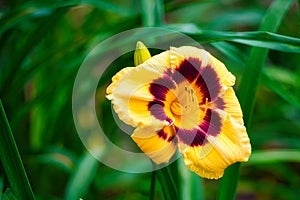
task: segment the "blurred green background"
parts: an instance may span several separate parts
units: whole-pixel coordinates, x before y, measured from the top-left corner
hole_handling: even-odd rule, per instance
[[[88,53],[101,41],[123,31],[144,26],[169,26],[192,36],[216,57],[223,62],[237,78],[235,90],[242,90],[239,85],[244,70],[247,65],[251,48],[257,46],[270,48],[260,80],[251,125],[247,124],[253,150],[253,154],[249,162],[242,164],[240,180],[238,186],[237,199],[298,199],[300,186],[300,52],[299,40],[293,38],[290,43],[279,37],[272,37],[268,35],[241,36],[237,33],[253,31],[257,33],[268,8],[274,2],[270,0],[205,0],[201,1],[179,0],[135,0],[123,1],[119,0],[107,1],[101,0],[39,1],[5,0],[0,2],[0,95],[15,139],[34,193],[37,199],[99,199],[148,199],[151,179],[151,173],[133,174],[117,171],[102,164],[91,157],[78,137],[73,121],[72,108],[72,90],[77,71]],[[114,73],[124,67],[133,65],[133,54],[128,53],[117,60],[99,83],[99,89],[96,101],[99,120],[109,138],[121,147],[137,149],[128,136],[119,129],[114,121],[109,101],[104,98],[104,91]],[[296,38],[300,38],[299,1],[294,1],[284,15],[276,33]],[[215,199],[219,182],[212,180],[201,180],[196,176],[196,183],[190,184],[199,199]],[[10,187],[2,162],[0,168],[0,196]],[[191,172],[180,169],[179,181],[191,176]],[[162,190],[157,184],[155,199],[163,199]],[[182,189],[183,199],[188,199]],[[244,42],[237,40],[244,37]]]

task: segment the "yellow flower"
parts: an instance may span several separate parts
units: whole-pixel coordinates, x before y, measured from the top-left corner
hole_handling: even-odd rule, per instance
[[[247,161],[251,153],[251,147],[242,116],[242,112],[238,100],[232,87],[235,82],[235,78],[226,68],[224,64],[204,50],[189,46],[183,46],[178,48],[172,47],[168,50],[152,57],[135,67],[128,67],[123,69],[112,78],[112,82],[107,89],[107,98],[112,101],[115,110],[121,120],[132,126],[137,127],[131,136],[143,152],[149,156],[156,164],[167,163],[175,153],[177,147],[182,156],[187,167],[202,177],[213,179],[217,179],[223,176],[224,170],[233,163]]]

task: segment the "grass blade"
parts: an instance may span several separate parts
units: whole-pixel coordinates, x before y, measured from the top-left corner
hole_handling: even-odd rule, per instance
[[[265,164],[269,163],[286,162],[295,162],[299,163],[300,161],[300,150],[298,149],[280,149],[278,150],[258,150],[253,152],[253,154],[249,160],[250,161],[244,164],[246,165],[250,165]]]
[[[170,171],[169,166],[162,168],[156,171],[157,175],[157,176],[160,182],[161,187],[164,195],[165,200],[177,200],[181,199],[179,197],[178,191],[176,187],[176,185],[172,176],[171,169]]]
[[[141,12],[142,18],[143,26],[157,26],[162,24],[163,22],[164,15],[163,6],[162,0],[142,0],[141,2],[142,14]]]
[[[31,1],[25,2],[20,6],[13,10],[7,15],[3,16],[0,21],[0,36],[4,32],[21,22],[25,20],[30,18],[34,18],[40,16],[46,16],[52,13],[55,9],[75,7],[79,5],[86,4],[94,7],[100,10],[114,12],[120,15],[125,16],[129,16],[133,14],[134,10],[125,9],[117,4],[101,0],[71,0],[69,1],[57,1],[54,3],[50,1],[49,2],[43,1]]]
[[[263,67],[268,53],[268,49],[264,49],[256,47],[255,46],[252,50],[244,72],[245,75],[242,78],[238,95],[243,112],[244,116],[244,120],[247,128],[249,128],[255,100],[255,97]],[[271,5],[266,14],[260,27],[260,31],[271,31],[273,32],[277,30],[280,23],[286,12],[290,6],[293,2],[293,0],[277,0]],[[218,193],[218,200],[228,200],[235,199],[236,192],[239,175],[240,163],[236,163],[226,169],[224,176],[220,182],[220,187]]]
[[[88,152],[84,154],[82,158],[79,162],[77,168],[74,172],[69,182],[67,187],[65,199],[70,200],[78,199],[83,198],[89,186],[93,180],[96,174],[99,161],[92,156],[89,152]],[[97,153],[101,154],[102,153],[97,151]]]
[[[35,199],[30,185],[23,165],[21,159],[20,155],[18,151],[17,146],[13,137],[1,100],[0,101],[0,138],[1,138],[0,143],[0,156],[3,166],[8,178],[10,184],[12,188],[12,192],[20,199],[24,199],[28,200]]]
[[[181,194],[181,199],[188,200],[203,200],[204,198],[204,193],[202,183],[202,179],[195,173],[189,170],[184,163],[185,162],[181,159],[179,163],[180,167],[181,183],[181,190],[182,196]]]
[[[278,84],[278,82],[274,80],[269,76],[265,73],[262,76],[261,81],[263,84],[272,90],[276,93],[282,98],[289,103],[299,110],[300,110],[300,101],[299,97],[298,97],[285,88],[282,84]]]
[[[156,180],[156,171],[152,171],[151,177],[150,190],[150,194],[149,198],[150,200],[154,200],[155,198],[155,194]]]
[[[7,188],[4,193],[4,194],[0,196],[0,199],[3,200],[18,200],[18,199],[13,192],[11,188]]]
[[[225,55],[231,59],[232,60],[240,64],[243,64],[245,61],[245,57],[246,57],[245,53],[241,52],[242,51],[233,45],[227,42],[219,41],[221,42],[215,42],[210,44],[220,51]]]
[[[49,33],[49,27],[53,27],[57,23],[59,18],[67,11],[65,10],[58,10],[50,16],[48,18],[41,22],[39,28],[35,29],[28,37],[26,41],[24,43],[21,50],[17,51],[16,49],[16,53],[17,52],[15,56],[16,59],[12,60],[9,64],[9,69],[6,73],[4,77],[3,83],[0,87],[0,91],[5,94],[7,94],[8,93],[6,85],[10,85],[11,80],[13,80],[14,75],[15,77],[15,72],[18,71],[23,62],[28,54],[40,43],[47,33]]]
[[[273,30],[260,29],[260,31],[246,32],[231,32],[219,31],[203,30],[199,28],[193,24],[172,24],[164,26],[167,28],[174,29],[188,35],[194,39],[201,43],[205,43],[223,41],[230,41],[247,45],[251,46],[267,48],[280,51],[295,53],[300,53],[300,39],[281,35],[269,32]]]

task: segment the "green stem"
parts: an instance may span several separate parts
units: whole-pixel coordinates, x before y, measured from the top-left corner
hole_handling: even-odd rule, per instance
[[[2,103],[1,98],[0,100],[0,152],[0,156],[2,163],[10,184],[13,193],[20,199],[33,200],[34,196],[30,185],[19,153],[9,125]]]
[[[169,170],[169,166],[168,166],[161,169],[157,170],[157,176],[159,180],[163,193],[165,200],[177,200],[181,199],[179,197],[178,189],[176,186],[176,182],[175,184],[170,168]]]
[[[186,166],[183,160],[182,159],[177,163],[179,164],[181,189],[180,192],[182,199],[187,200],[203,200],[204,198],[204,192],[202,182],[203,181],[201,177],[200,177],[195,173],[189,170]]]
[[[258,87],[264,64],[268,53],[268,49],[256,47],[253,47],[242,78],[238,95],[242,110],[243,110],[244,119],[246,127],[249,132],[250,123],[255,101],[256,94]],[[262,31],[266,31],[275,32],[278,28],[281,21],[286,12],[294,0],[277,0],[271,5],[266,14],[261,24],[260,29]],[[240,163],[235,163],[226,169],[224,176],[221,180],[217,198],[219,200],[231,200],[235,199],[237,187],[239,176]]]
[[[179,171],[179,164],[178,166],[179,159],[177,159],[168,166],[169,171],[173,179],[175,186],[176,187],[178,196],[180,197],[181,193],[181,186],[180,188],[181,183],[180,180],[181,182]]]
[[[156,179],[156,171],[152,171],[151,179],[150,190],[150,195],[149,199],[152,200],[156,199],[155,198],[155,193]]]

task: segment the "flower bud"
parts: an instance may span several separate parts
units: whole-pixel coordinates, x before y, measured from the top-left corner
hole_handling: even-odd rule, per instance
[[[138,41],[136,45],[136,49],[134,53],[134,62],[135,66],[139,65],[146,61],[147,59],[151,58],[151,55],[146,46],[140,41]]]

